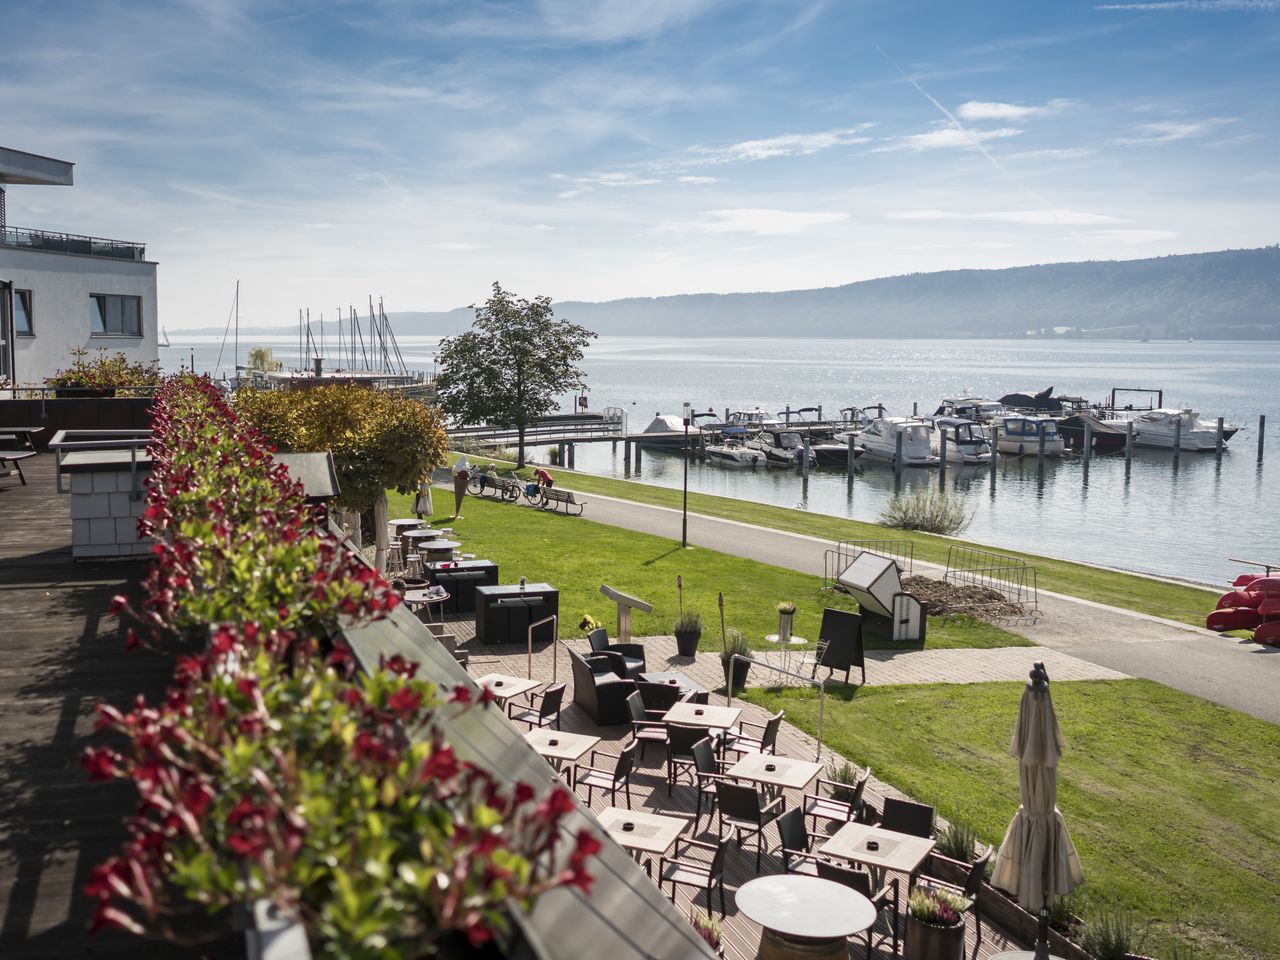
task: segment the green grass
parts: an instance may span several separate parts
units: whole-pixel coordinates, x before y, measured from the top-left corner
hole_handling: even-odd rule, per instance
[[[1059,805],[1082,861],[1087,882],[1078,892],[1083,916],[1113,907],[1131,908],[1142,924],[1152,921],[1142,953],[1168,957],[1177,943],[1194,943],[1197,956],[1226,960],[1258,960],[1280,956],[1276,903],[1280,864],[1280,727],[1146,680],[1057,683],[1053,688],[1055,707],[1068,743],[1059,771]],[[1019,803],[1017,763],[1008,750],[1022,683],[835,688],[827,693],[824,742],[920,801],[932,803],[945,818],[971,824],[988,843],[998,844]],[[815,734],[818,703],[811,691],[751,690],[746,697],[771,709],[786,708],[788,720]]]
[[[777,630],[776,602],[790,599],[798,604],[794,633],[816,638],[823,606],[856,609],[853,600],[842,594],[822,590],[821,578],[700,548],[682,550],[676,541],[561,514],[468,496],[460,521],[449,521],[453,493],[439,490],[433,501],[439,510],[432,522],[452,527],[468,552],[497,561],[503,583],[515,583],[521,575],[533,582],[548,582],[560,589],[561,636],[584,636],[577,624],[587,612],[613,630],[615,606],[598,592],[603,582],[654,604],[653,614],[637,614],[632,618],[635,635],[669,635],[678,612],[676,575],[684,577],[686,609],[701,613],[703,620],[702,650],[719,650],[720,635],[717,591],[724,594],[727,626],[740,629],[755,648],[767,647],[762,636]],[[927,648],[1021,646],[1029,642],[1000,628],[969,617],[930,617]],[[389,493],[389,516],[409,516],[410,498]]]

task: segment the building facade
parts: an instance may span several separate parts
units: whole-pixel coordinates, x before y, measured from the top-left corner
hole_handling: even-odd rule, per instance
[[[6,187],[13,185],[72,185],[72,164],[0,147],[0,385],[39,386],[53,374],[71,364],[73,350],[123,352],[130,361],[151,362],[158,359],[157,263],[146,259],[145,245],[141,244],[7,225],[4,204]]]

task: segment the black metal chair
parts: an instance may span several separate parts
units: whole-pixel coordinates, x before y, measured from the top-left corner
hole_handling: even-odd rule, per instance
[[[716,782],[724,778],[723,772],[728,763],[715,757],[713,741],[708,736],[694,744],[692,748],[693,766],[697,791],[693,834],[697,834],[704,798],[707,802],[709,818],[714,811],[716,804]]]
[[[638,680],[635,685],[647,711],[659,711],[664,713],[678,702],[680,695],[679,688],[670,684],[656,683]]]
[[[813,793],[804,792],[802,799],[804,815],[812,818],[813,830],[817,830],[817,818],[840,823],[863,822],[868,818],[869,808],[863,797],[871,772],[868,766],[852,786],[834,780],[823,778],[818,779]],[[841,797],[851,791],[847,799]],[[824,788],[829,795],[823,795]]]
[[[764,840],[763,829],[783,812],[785,800],[781,795],[762,805],[760,792],[756,787],[719,780],[715,784],[717,795],[719,822],[718,837],[723,838],[726,825],[734,831],[739,846],[741,847],[744,833],[755,835],[757,839],[756,872],[759,873]]]
[[[651,743],[665,747],[667,743],[667,724],[659,717],[649,715],[645,709],[639,693],[634,691],[626,698],[626,706],[628,710],[632,727],[632,739],[628,745],[640,744],[641,759],[643,759],[647,745]]]
[[[727,732],[724,739],[723,748],[740,754],[753,753],[761,753],[776,754],[776,741],[785,712],[781,710],[763,723],[741,720],[738,726]],[[759,736],[753,736],[746,733],[744,727],[759,731]]]
[[[539,728],[552,725],[558,730],[560,729],[560,713],[566,685],[562,682],[552,685],[540,693],[531,694],[529,707],[522,707],[516,701],[509,702],[507,707],[508,717],[513,721],[529,724],[531,728]],[[539,701],[535,710],[534,701]]]
[[[890,878],[879,890],[874,890],[872,879],[869,873],[820,860],[816,860],[817,875],[821,878],[844,884],[868,899],[877,910],[877,920],[884,918],[890,930],[893,956],[897,957],[899,953],[899,942],[898,923],[900,904],[900,886],[898,877]],[[866,946],[868,959],[872,956],[874,924],[866,929]]]
[[[799,808],[793,808],[783,813],[776,819],[784,871],[788,873],[798,873],[813,876],[817,876],[816,860],[810,852],[812,838],[805,825],[803,811]]]
[[[851,667],[857,666],[861,669],[862,685],[866,683],[865,659],[861,619],[858,614],[833,608],[825,608],[818,638],[817,654],[811,676],[816,677],[816,670],[820,665],[829,669],[828,679],[837,670],[845,670],[845,683],[849,684]]]
[[[879,824],[881,828],[924,838],[932,837],[934,822],[934,810],[932,806],[898,798],[888,797],[884,802]]]
[[[693,747],[698,741],[712,737],[708,727],[669,723],[667,727],[667,773],[668,793],[669,797],[681,769],[694,767]]]
[[[966,912],[971,912],[975,919],[977,940],[981,941],[981,893],[986,875],[986,869],[995,849],[989,845],[983,854],[969,865],[940,854],[935,851],[930,853],[929,862],[936,859],[945,861],[962,870],[968,870],[965,882],[961,885],[942,880],[927,874],[921,876],[918,882],[932,886],[945,888],[960,894],[966,901]]]
[[[590,808],[593,789],[609,790],[611,805],[616,805],[616,793],[619,788],[623,788],[627,803],[627,808],[631,810],[630,779],[634,765],[634,755],[637,745],[633,742],[623,747],[614,767],[611,771],[595,767],[597,750],[592,750],[590,756],[590,765],[574,765],[574,782],[577,787],[587,786],[588,792],[587,804]]]
[[[675,841],[674,858],[659,857],[658,883],[660,890],[664,881],[671,883],[670,899],[674,904],[676,884],[700,887],[706,891],[708,916],[712,912],[712,889],[718,886],[722,918],[726,915],[724,889],[724,863],[726,847],[722,844],[716,844],[680,837]],[[709,864],[679,859],[682,850],[690,847],[711,851],[712,855]]]
[[[604,655],[609,657],[615,673],[626,679],[634,679],[646,670],[645,653],[643,645],[638,643],[620,643],[610,644],[607,632],[604,628],[598,628],[589,632],[588,641],[593,653]]]

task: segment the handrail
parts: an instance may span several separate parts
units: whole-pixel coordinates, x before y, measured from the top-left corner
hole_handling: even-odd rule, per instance
[[[553,632],[553,682],[554,680],[554,642],[558,640],[558,615],[553,614],[529,625],[527,640],[527,679],[532,679],[533,635],[535,628],[550,623],[554,623]]]
[[[138,455],[140,447],[145,449],[151,441],[151,430],[74,430],[63,429],[55,433],[48,446],[55,453],[55,489],[58,494],[64,494],[62,462],[63,452],[79,450],[129,449],[130,453],[130,500],[142,500],[142,491],[138,481]],[[67,437],[81,435],[101,438],[86,440],[68,440]],[[121,439],[104,439],[109,436],[122,437]]]
[[[794,677],[819,688],[819,710],[816,735],[817,749],[815,756],[815,762],[820,762],[822,755],[822,736],[824,712],[826,677],[821,680],[811,677],[805,677],[801,674],[740,654],[732,654],[730,660],[731,664],[735,661],[741,661],[763,667],[785,675]],[[726,685],[727,691],[727,705],[732,706],[733,695],[731,669],[730,675],[727,679]]]

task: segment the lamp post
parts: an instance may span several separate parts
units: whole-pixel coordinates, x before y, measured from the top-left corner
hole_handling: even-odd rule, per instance
[[[688,437],[690,421],[692,411],[690,403],[686,402],[683,405],[683,422],[684,432],[683,451],[684,455],[683,472],[682,526],[682,548],[687,548],[687,511],[688,489],[688,468],[689,452]]]

